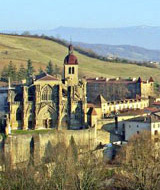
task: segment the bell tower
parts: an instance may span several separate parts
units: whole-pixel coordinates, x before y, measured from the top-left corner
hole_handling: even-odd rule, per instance
[[[65,82],[66,80],[69,86],[73,86],[78,84],[78,61],[77,57],[73,54],[73,46],[70,44],[68,48],[68,55],[65,57],[64,62],[64,77],[63,75]]]

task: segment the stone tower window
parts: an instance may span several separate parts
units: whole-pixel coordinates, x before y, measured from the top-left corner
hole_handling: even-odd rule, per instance
[[[42,100],[45,101],[52,100],[52,91],[51,87],[47,86],[45,86],[42,91]]]
[[[158,130],[155,130],[154,133],[154,135],[158,135]]]
[[[68,73],[71,74],[72,73],[71,68],[70,66],[69,69]]]
[[[72,74],[74,74],[75,70],[73,66],[72,69]]]

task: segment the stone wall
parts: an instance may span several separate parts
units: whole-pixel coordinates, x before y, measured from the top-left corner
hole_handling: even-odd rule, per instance
[[[25,135],[11,135],[6,138],[4,142],[4,148],[3,148],[5,159],[6,160],[8,165],[14,165],[22,163],[28,164],[33,158],[35,165],[39,165],[41,161],[44,157],[46,152],[50,145],[53,147],[57,145],[57,143],[62,142],[66,144],[68,147],[71,137],[72,136],[73,136],[76,143],[78,145],[83,149],[84,148],[91,149],[91,150],[95,149],[97,145],[101,142],[105,144],[110,142],[110,137],[109,133],[104,131],[102,136],[102,132],[98,131],[97,133],[93,127],[92,129],[80,130],[74,130],[58,131],[54,130],[50,132],[47,132],[43,134]]]

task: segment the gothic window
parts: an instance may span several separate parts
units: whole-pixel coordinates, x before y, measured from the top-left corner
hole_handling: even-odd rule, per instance
[[[18,109],[16,113],[16,119],[17,121],[22,120],[22,114],[20,109],[18,107]]]
[[[71,74],[72,70],[71,72],[71,67],[69,67],[69,69],[68,73]]]
[[[52,91],[51,87],[47,86],[46,85],[43,89],[42,94],[42,100],[45,101],[52,100]]]
[[[73,66],[72,69],[72,74],[74,74],[75,70]]]

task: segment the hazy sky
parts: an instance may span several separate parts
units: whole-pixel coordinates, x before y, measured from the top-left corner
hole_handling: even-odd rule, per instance
[[[0,30],[9,29],[48,29],[52,29],[61,26],[84,27],[100,28],[113,27],[133,26],[138,25],[143,25],[160,26],[160,0],[0,0]]]

